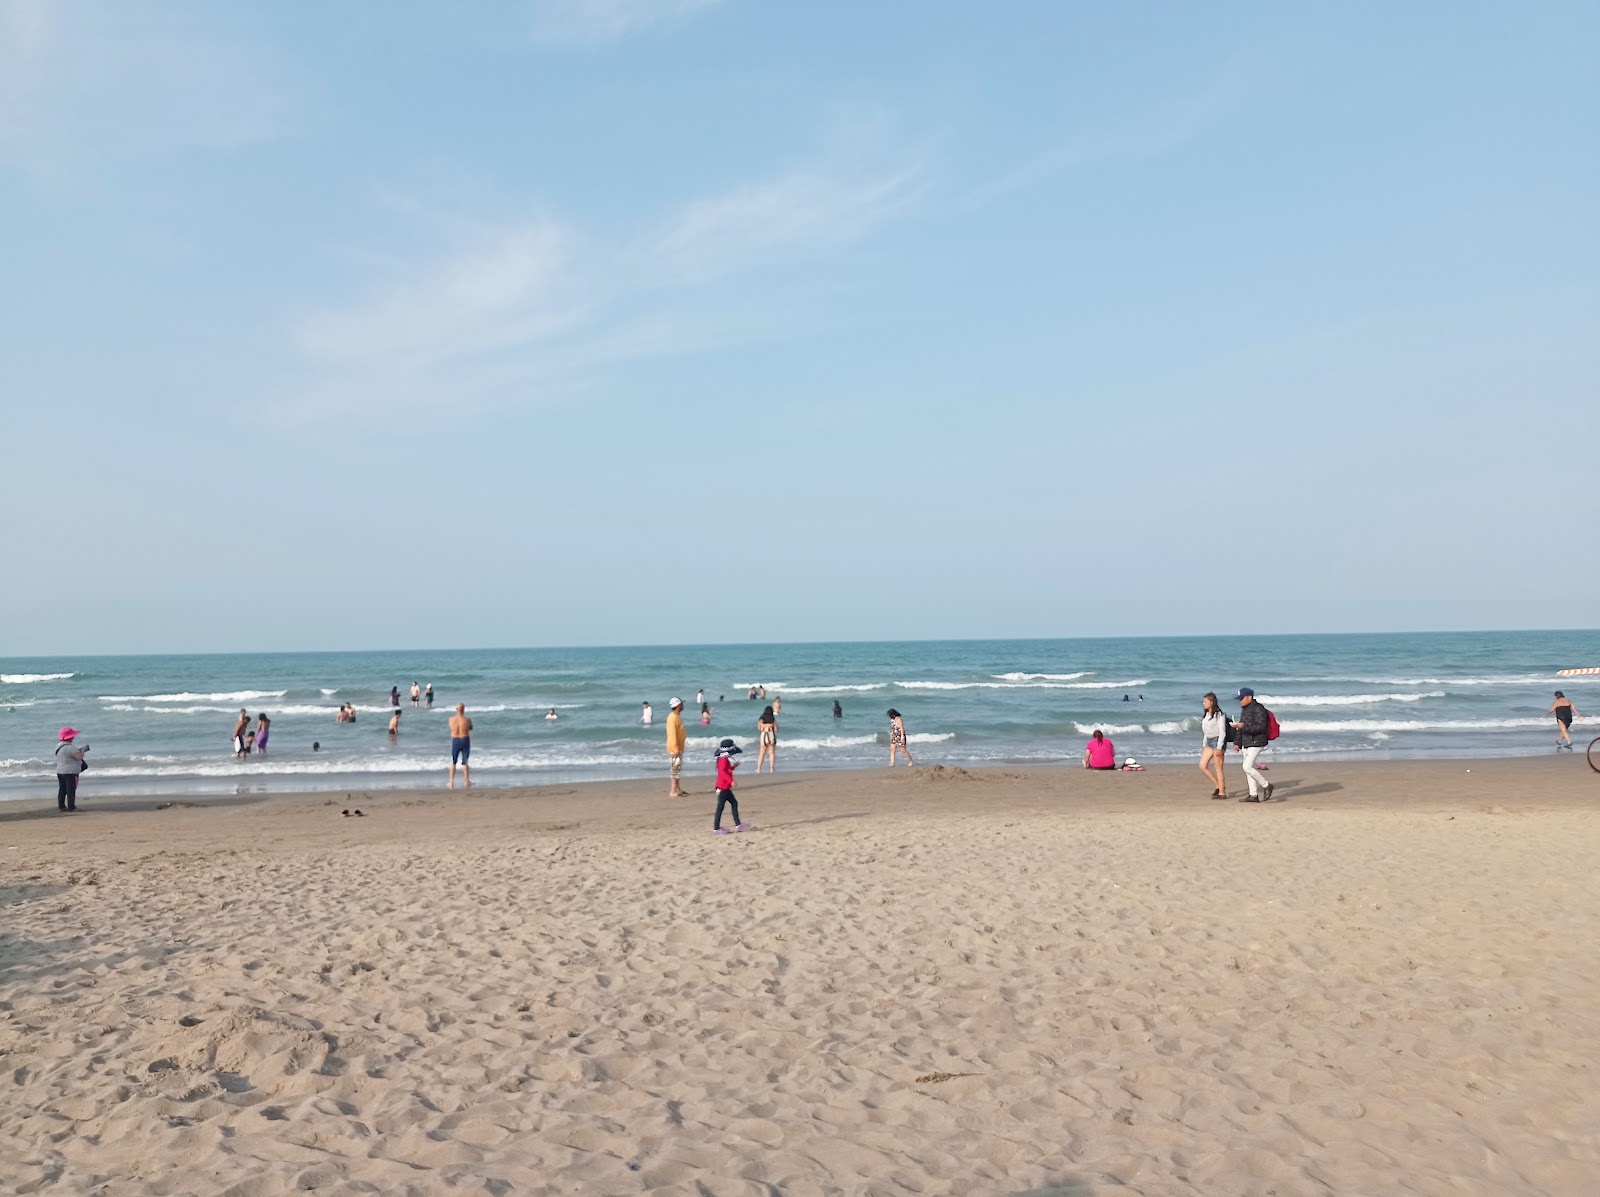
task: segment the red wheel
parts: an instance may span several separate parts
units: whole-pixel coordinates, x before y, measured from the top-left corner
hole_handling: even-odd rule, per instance
[[[1591,768],[1600,774],[1600,737],[1592,741],[1588,747],[1586,755]]]

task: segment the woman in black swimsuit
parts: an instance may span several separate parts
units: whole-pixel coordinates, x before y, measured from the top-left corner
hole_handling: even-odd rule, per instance
[[[1570,737],[1570,725],[1578,714],[1573,704],[1558,689],[1555,693],[1555,701],[1546,714],[1554,714],[1558,725],[1557,751],[1563,748],[1571,750],[1573,746]]]

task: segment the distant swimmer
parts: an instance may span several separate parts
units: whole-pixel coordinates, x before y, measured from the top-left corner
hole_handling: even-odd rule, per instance
[[[832,711],[834,719],[842,719],[843,714],[841,705],[838,700],[834,700],[832,706]]]
[[[421,690],[418,682],[414,680],[410,688],[411,706],[416,709],[420,704]]]
[[[558,715],[556,709],[551,707],[545,717],[546,721],[554,721],[558,720]]]
[[[914,766],[914,761],[909,751],[906,732],[901,714],[894,707],[887,710],[890,726],[891,754],[890,765],[892,769],[896,762],[897,753],[904,753],[908,767]]]
[[[434,690],[430,681],[425,687],[424,692],[425,705],[428,709],[432,709],[434,698]]]
[[[390,693],[390,705],[396,707],[400,706],[400,692],[397,686],[392,686]]]
[[[398,729],[402,712],[398,707],[393,712],[388,727],[388,734],[391,739],[397,738]]]
[[[1130,702],[1131,700],[1129,695],[1125,693],[1121,700],[1124,702]]]
[[[461,766],[466,788],[470,788],[470,772],[469,761],[471,746],[470,737],[474,722],[465,715],[464,703],[457,703],[455,709],[455,714],[449,718],[449,729],[451,737],[451,759],[448,788],[453,788],[457,762]]]
[[[265,713],[259,713],[257,719],[257,723],[255,743],[255,749],[258,753],[265,754],[267,748],[270,729],[270,720]]]
[[[703,688],[697,691],[697,695],[695,700],[697,704],[704,704],[706,700]]]
[[[233,750],[236,758],[243,758],[246,753],[245,734],[250,721],[246,709],[241,708],[232,733]]]
[[[1569,733],[1571,724],[1579,714],[1570,700],[1565,697],[1563,691],[1557,690],[1554,695],[1555,701],[1546,713],[1555,715],[1558,730],[1557,751],[1563,748],[1570,750],[1573,748]]]
[[[756,700],[758,697],[758,687],[754,686],[751,686],[747,694],[747,700]],[[700,701],[703,702],[703,691]]]
[[[781,716],[781,695],[774,698],[772,707],[774,714]]]
[[[642,702],[642,708],[641,721],[644,726],[651,726],[653,723],[653,711],[651,706],[647,700]]]
[[[701,725],[705,726],[710,724],[712,720],[712,714],[711,710],[707,704],[702,703],[701,710]]]

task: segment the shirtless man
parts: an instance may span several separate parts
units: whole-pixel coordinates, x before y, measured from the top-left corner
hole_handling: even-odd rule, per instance
[[[421,692],[420,684],[414,680],[410,688],[411,707],[415,708],[419,707]]]
[[[451,735],[451,759],[448,788],[453,788],[456,767],[458,760],[462,768],[466,788],[470,788],[470,736],[474,722],[464,714],[464,704],[457,703],[454,714],[449,718],[449,728]]]
[[[249,721],[249,716],[245,709],[241,707],[232,735],[233,746],[236,757],[242,758],[246,755],[245,734]]]

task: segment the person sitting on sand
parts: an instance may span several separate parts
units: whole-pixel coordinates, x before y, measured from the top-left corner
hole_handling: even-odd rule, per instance
[[[1102,770],[1114,770],[1116,766],[1116,756],[1113,742],[1105,736],[1102,730],[1097,728],[1086,745],[1082,758],[1083,767],[1087,769]]]

